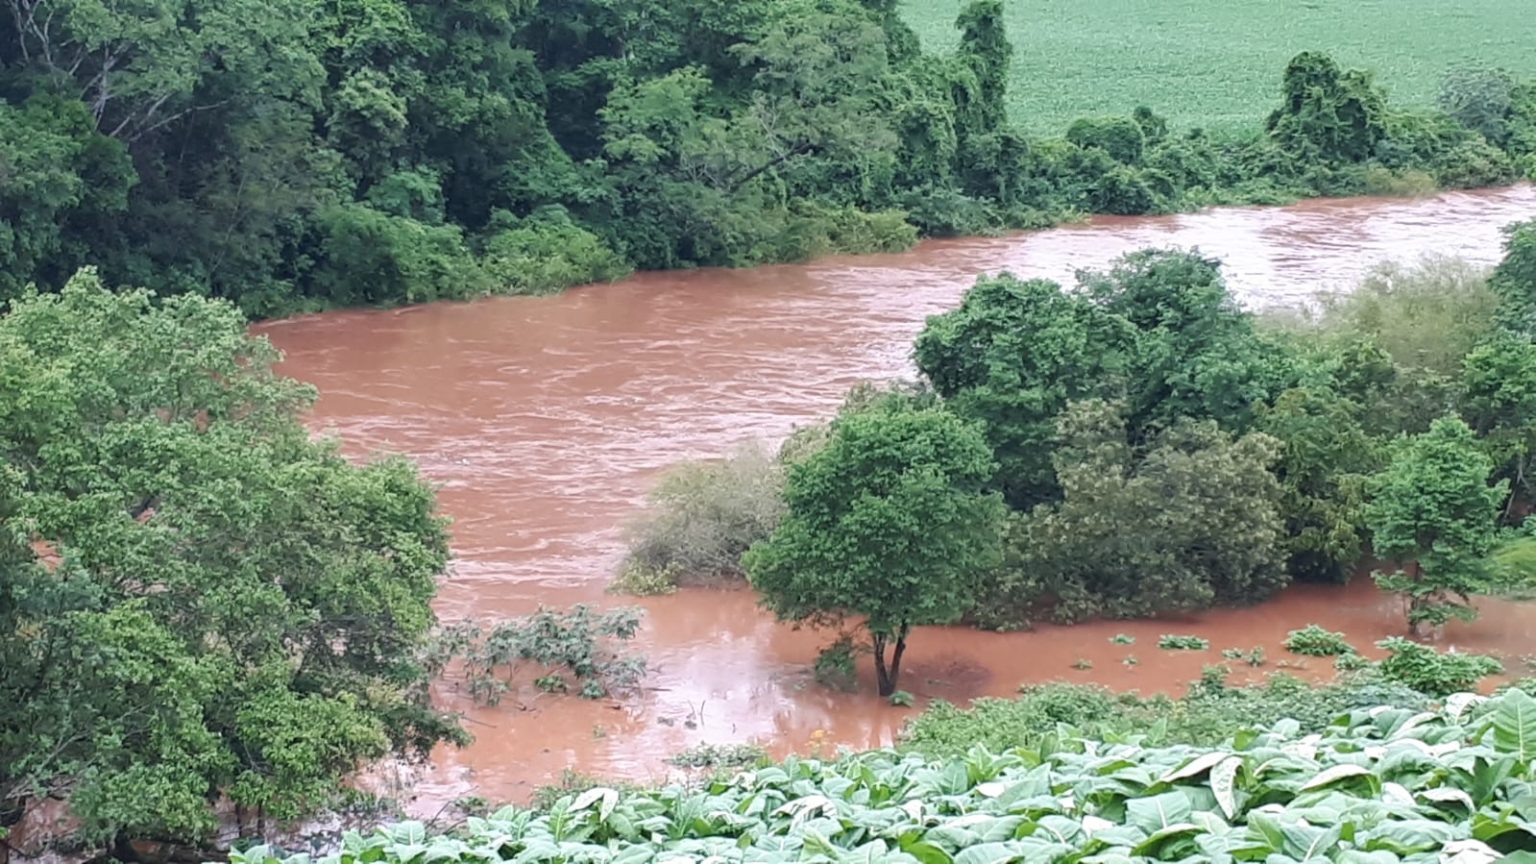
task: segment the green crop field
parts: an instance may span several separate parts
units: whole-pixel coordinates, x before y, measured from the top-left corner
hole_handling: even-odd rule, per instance
[[[1444,71],[1459,65],[1502,66],[1522,77],[1536,76],[1536,0],[1006,0],[1009,32],[1015,46],[1014,74],[1010,82],[1010,110],[1015,120],[1035,132],[1060,132],[1076,116],[1128,113],[1138,105],[1149,105],[1178,126],[1236,129],[1257,125],[1273,103],[1286,60],[1304,49],[1329,51],[1344,67],[1372,69],[1398,104],[1430,106]],[[905,13],[926,47],[948,50],[959,40],[952,23],[966,0],[904,0]]]

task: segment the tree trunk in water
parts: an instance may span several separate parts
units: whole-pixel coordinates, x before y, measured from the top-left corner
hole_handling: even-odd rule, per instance
[[[886,636],[877,634],[872,636],[872,644],[877,680],[877,688],[879,695],[883,697],[891,695],[894,691],[894,684],[893,677],[888,674],[885,660]],[[899,652],[897,658],[899,664]]]
[[[906,645],[906,637],[908,633],[908,628],[904,626],[900,631],[896,640],[890,669],[890,691],[894,693],[899,677],[901,664]],[[892,693],[884,693],[888,696]]]

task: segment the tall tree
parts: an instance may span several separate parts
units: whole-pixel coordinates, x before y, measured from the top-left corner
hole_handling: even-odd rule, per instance
[[[1487,559],[1494,542],[1497,516],[1508,489],[1507,479],[1491,486],[1488,481],[1493,464],[1469,427],[1460,419],[1450,415],[1436,420],[1426,433],[1399,439],[1389,465],[1371,480],[1372,499],[1366,510],[1377,556],[1401,563],[1401,568],[1391,573],[1376,572],[1375,578],[1384,589],[1403,595],[1408,601],[1408,623],[1420,635],[1454,619],[1471,620],[1477,614],[1469,599],[1486,585]]]
[[[745,557],[746,569],[764,604],[782,620],[827,624],[858,617],[871,636],[879,694],[888,696],[896,690],[908,638],[914,626],[952,623],[973,606],[982,577],[1000,562],[1000,533],[1005,509],[999,497],[982,491],[994,468],[988,447],[978,428],[941,409],[917,407],[901,397],[891,396],[836,420],[825,447],[791,467],[786,488],[787,514],[770,538],[755,545]]]

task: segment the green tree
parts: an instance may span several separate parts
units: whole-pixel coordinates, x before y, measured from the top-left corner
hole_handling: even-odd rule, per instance
[[[1018,627],[1041,613],[1066,622],[1099,615],[1126,618],[1203,609],[1217,603],[1250,603],[1266,599],[1287,583],[1280,512],[1281,490],[1270,469],[1278,454],[1279,441],[1255,432],[1235,440],[1208,421],[1182,421],[1152,439],[1140,453],[1129,441],[1123,405],[1097,400],[1074,402],[1059,418],[1061,445],[1053,456],[1064,496],[1058,504],[1040,505],[1012,525],[1007,565],[977,609],[984,623],[998,628]]]
[[[1488,279],[1488,287],[1498,298],[1497,316],[1499,323],[1508,329],[1536,338],[1536,219],[1509,225],[1505,230],[1504,257]]]
[[[1505,511],[1507,515],[1515,511],[1519,503],[1532,501],[1536,479],[1536,388],[1536,345],[1527,338],[1510,334],[1503,334],[1472,350],[1464,359],[1462,415],[1484,444],[1495,465],[1495,477],[1508,480],[1512,492]]]
[[[1303,52],[1290,61],[1283,76],[1281,107],[1272,112],[1267,121],[1268,132],[1283,148],[1304,157],[1330,163],[1357,163],[1367,160],[1386,133],[1386,99],[1367,73],[1357,70],[1343,71],[1330,56],[1317,52]]]
[[[1089,396],[1113,396],[1119,391],[1130,364],[1129,350],[1135,335],[1127,323],[1047,280],[1022,281],[1006,273],[979,279],[955,310],[931,318],[915,343],[916,364],[955,414],[982,422],[999,464],[997,484],[1012,507],[1024,509],[1059,495],[1051,457],[1058,416],[1070,401]]]
[[[1381,467],[1380,445],[1362,429],[1359,405],[1325,387],[1297,387],[1282,392],[1272,405],[1262,407],[1255,428],[1274,437],[1281,445],[1275,471],[1283,489],[1281,507],[1286,526],[1287,568],[1294,578],[1312,581],[1345,582],[1365,552],[1367,537],[1364,512],[1366,479]]]
[[[744,559],[749,578],[767,606],[782,620],[832,625],[850,616],[860,618],[871,636],[879,693],[888,696],[895,691],[909,634],[914,626],[952,623],[974,605],[980,582],[1000,561],[1000,530],[1005,509],[1000,499],[983,491],[994,470],[989,449],[978,428],[941,409],[920,407],[895,395],[837,419],[825,447],[790,468],[786,489],[787,513],[771,537],[754,545]]]
[[[1375,573],[1376,581],[1386,590],[1403,595],[1408,601],[1408,620],[1415,633],[1438,627],[1453,619],[1469,620],[1477,615],[1469,599],[1486,585],[1488,556],[1494,544],[1497,515],[1508,489],[1508,480],[1490,486],[1488,480],[1493,464],[1468,426],[1460,419],[1450,415],[1436,420],[1425,433],[1399,439],[1389,465],[1371,479],[1371,500],[1366,511],[1376,555],[1407,565],[1391,573]]]
[[[158,301],[147,291],[108,292],[94,274],[85,271],[57,295],[23,296],[0,322],[0,459],[6,464],[7,533],[46,552],[45,560],[4,567],[0,598],[0,704],[0,788],[10,809],[49,794],[65,797],[89,839],[144,835],[198,841],[216,827],[212,805],[222,794],[235,804],[244,832],[262,832],[267,818],[293,819],[333,802],[341,778],[387,752],[417,752],[463,733],[429,705],[426,675],[416,659],[435,620],[429,604],[447,559],[446,534],[429,491],[410,465],[396,459],[354,466],[330,442],[312,440],[300,419],[314,394],[271,371],[278,355],[264,340],[248,337],[242,315],[229,304],[190,296]]]

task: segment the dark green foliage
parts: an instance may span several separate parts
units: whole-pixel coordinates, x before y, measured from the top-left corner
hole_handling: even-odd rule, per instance
[[[1513,331],[1529,337],[1536,337],[1536,219],[1511,225],[1506,229],[1505,256],[1488,281],[1488,287],[1497,297],[1499,304],[1497,316],[1501,324]]]
[[[255,818],[295,819],[334,803],[342,778],[379,756],[425,752],[441,740],[464,740],[454,721],[431,710],[420,655],[435,620],[429,604],[448,558],[446,532],[427,485],[400,459],[354,465],[331,442],[313,439],[301,421],[313,391],[272,373],[277,354],[264,340],[249,337],[238,309],[196,296],[157,301],[145,290],[112,294],[87,270],[56,295],[23,296],[0,323],[0,576],[0,811],[53,795],[65,798],[88,843],[126,834],[199,841],[218,825],[213,802],[228,800]]]
[[[1121,415],[1102,401],[1075,403],[1061,418],[1061,445],[1053,455],[1064,498],[1057,505],[1041,505],[1017,519],[1011,530],[1007,563],[978,604],[976,615],[984,625],[1007,627],[1043,614],[1065,622],[1094,616],[1127,617],[1201,609],[1217,603],[1247,603],[1263,600],[1287,583],[1280,552],[1279,487],[1269,469],[1279,443],[1259,433],[1235,440],[1208,422],[1182,421],[1150,441],[1144,453],[1134,459]]]
[[[1182,135],[1151,109],[1078,121],[1056,138],[1027,137],[1004,112],[1012,57],[1002,0],[974,0],[959,12],[954,54],[923,53],[896,3],[873,0],[554,2],[452,5],[389,0],[147,1],[113,12],[96,0],[48,0],[48,12],[0,16],[0,299],[31,282],[56,290],[80,265],[98,264],[113,281],[151,282],[165,290],[229,297],[254,316],[278,315],[331,305],[402,303],[494,293],[541,293],[642,269],[802,260],[819,254],[905,248],[919,233],[943,237],[1049,224],[1082,212],[1135,214],[1366,191],[1409,192],[1501,182],[1536,166],[1536,87],[1493,74],[1465,73],[1446,82],[1443,115],[1393,112],[1367,76],[1311,52],[1291,62],[1269,132],[1216,140],[1195,129]]]
[[[1282,105],[1268,117],[1267,130],[1283,148],[1303,158],[1319,160],[1325,164],[1360,163],[1372,156],[1378,143],[1386,137],[1386,99],[1367,73],[1355,70],[1344,71],[1327,55],[1305,51],[1292,60],[1285,70],[1282,87]]]
[[[893,394],[837,418],[826,446],[790,468],[786,489],[787,514],[770,538],[753,546],[744,560],[752,583],[780,619],[833,625],[850,616],[859,618],[871,637],[880,694],[887,697],[894,692],[911,627],[954,622],[974,604],[981,579],[997,565],[1003,503],[983,489],[996,467],[979,429],[947,412]],[[887,666],[886,645],[895,647]]]
[[[1382,676],[1388,680],[1435,697],[1443,697],[1454,693],[1475,690],[1481,678],[1500,673],[1504,667],[1497,659],[1482,655],[1438,651],[1432,647],[1398,637],[1391,637],[1376,644],[1389,652],[1389,657],[1377,664]]]
[[[1105,117],[1101,118],[1085,118],[1075,121],[1066,131],[1066,139],[1081,148],[1097,148],[1118,162],[1128,165],[1134,165],[1140,162],[1146,143],[1146,134],[1141,123],[1134,119],[1122,117]]]
[[[1359,404],[1329,389],[1303,387],[1286,390],[1260,412],[1256,426],[1282,443],[1275,471],[1282,485],[1282,509],[1286,522],[1287,569],[1295,578],[1313,581],[1343,582],[1365,553],[1367,534],[1364,514],[1366,478],[1381,466],[1380,445],[1361,428]]]

